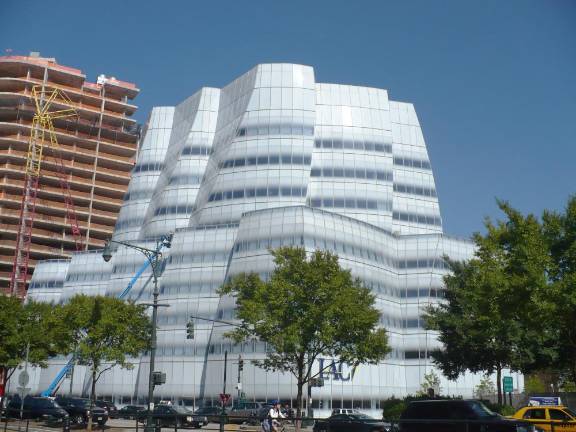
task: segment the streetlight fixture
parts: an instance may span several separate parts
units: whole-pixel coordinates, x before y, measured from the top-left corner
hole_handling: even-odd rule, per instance
[[[152,269],[153,283],[153,302],[146,304],[153,308],[152,319],[152,329],[150,353],[149,383],[148,390],[148,406],[146,428],[149,432],[154,429],[153,420],[153,395],[155,384],[162,384],[164,380],[161,374],[155,373],[154,369],[155,365],[156,342],[157,312],[158,307],[165,306],[169,306],[164,304],[158,304],[158,298],[159,294],[158,285],[159,266],[163,248],[170,248],[173,236],[173,233],[161,237],[157,242],[155,250],[139,246],[128,242],[112,240],[107,240],[102,253],[104,261],[109,262],[112,257],[112,251],[111,244],[113,243],[137,250],[144,254],[148,260]]]

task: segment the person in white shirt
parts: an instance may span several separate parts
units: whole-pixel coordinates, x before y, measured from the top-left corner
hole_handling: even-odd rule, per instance
[[[271,432],[277,432],[278,430],[277,426],[279,425],[278,419],[286,418],[284,414],[281,411],[281,406],[279,401],[272,401],[273,405],[268,414],[268,419]]]

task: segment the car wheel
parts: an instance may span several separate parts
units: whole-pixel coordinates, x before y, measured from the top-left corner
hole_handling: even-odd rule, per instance
[[[71,416],[71,419],[72,423],[77,424],[79,425],[84,423],[84,418],[82,415],[78,414],[77,415]]]

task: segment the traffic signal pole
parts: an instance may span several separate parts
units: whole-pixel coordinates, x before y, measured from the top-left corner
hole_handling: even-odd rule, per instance
[[[242,383],[241,377],[243,369],[243,360],[241,355],[239,353],[238,360],[238,367],[237,388],[237,405],[240,401],[241,397],[241,389],[242,386],[241,381]]]
[[[222,395],[226,395],[226,390],[227,368],[227,363],[228,351],[226,350],[224,354],[224,363],[223,384],[223,388]],[[223,397],[221,400],[221,405],[220,426],[219,431],[224,432],[225,416],[225,400]]]

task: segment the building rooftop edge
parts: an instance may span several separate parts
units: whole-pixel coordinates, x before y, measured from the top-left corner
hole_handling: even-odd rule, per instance
[[[56,58],[36,57],[13,55],[7,56],[0,56],[0,62],[5,63],[25,63],[45,67],[49,67],[58,71],[78,76],[86,80],[86,75],[79,69],[57,63]],[[139,92],[141,90],[133,83],[117,79],[114,77],[106,77],[106,81],[104,85],[108,84],[128,89],[135,92]],[[85,81],[83,84],[93,88],[102,86],[102,84]]]

